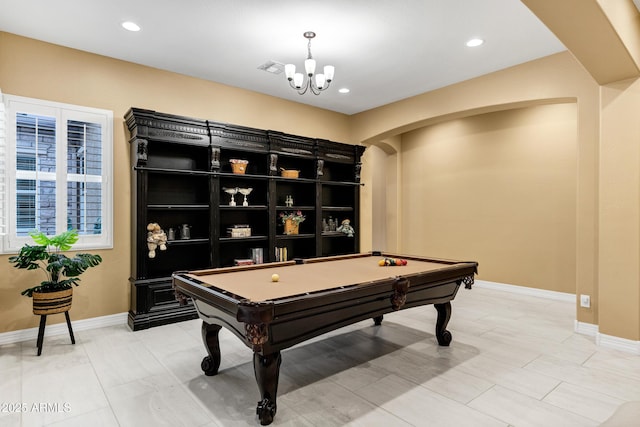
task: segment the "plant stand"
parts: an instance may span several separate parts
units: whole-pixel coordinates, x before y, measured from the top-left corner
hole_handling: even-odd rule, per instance
[[[47,314],[41,315],[39,328],[37,342],[37,346],[38,350],[37,355],[40,356],[42,352],[44,334],[46,323]],[[68,311],[64,312],[72,344],[75,344],[75,340],[70,319]]]

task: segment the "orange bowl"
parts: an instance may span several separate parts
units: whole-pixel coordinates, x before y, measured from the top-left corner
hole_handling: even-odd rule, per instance
[[[299,171],[297,170],[287,170],[283,169],[282,171],[281,169],[281,175],[282,177],[291,178],[298,178],[299,176]]]

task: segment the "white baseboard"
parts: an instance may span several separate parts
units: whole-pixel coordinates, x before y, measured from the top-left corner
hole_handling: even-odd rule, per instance
[[[599,334],[599,330],[598,325],[593,324],[584,322],[580,322],[575,319],[574,330],[575,332],[580,334],[589,336],[593,337],[597,337]]]
[[[567,302],[575,303],[577,295],[573,294],[546,290],[500,283],[481,280],[475,280],[474,287],[478,287],[503,291],[508,292],[543,298]]]
[[[108,326],[121,325],[127,324],[128,312],[74,321],[72,319],[72,327],[74,331],[79,331],[99,328]],[[0,345],[8,344],[37,339],[38,332],[38,328],[25,329],[3,333],[0,333]],[[55,324],[47,325],[45,329],[45,336],[65,335],[69,334],[66,322]]]
[[[600,346],[638,355],[640,355],[640,341],[635,341],[599,333],[599,329],[598,325],[582,322],[575,320],[574,331],[580,334],[595,337],[597,346]],[[476,280],[474,286],[478,287],[531,296],[573,303],[576,303],[576,295],[574,294],[551,291],[493,282],[480,280]]]
[[[600,346],[638,355],[640,355],[640,341],[635,341],[618,337],[597,333],[599,334],[596,337],[596,344]]]

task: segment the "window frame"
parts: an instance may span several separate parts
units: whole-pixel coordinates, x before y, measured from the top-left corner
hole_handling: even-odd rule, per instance
[[[4,138],[6,142],[4,163],[5,169],[4,174],[6,189],[4,200],[0,200],[6,213],[4,228],[6,232],[0,241],[0,253],[15,253],[26,243],[33,244],[32,239],[28,236],[17,236],[17,199],[17,179],[31,175],[17,170],[17,121],[16,116],[17,112],[53,117],[55,118],[56,140],[56,169],[55,174],[56,200],[56,234],[67,230],[67,188],[70,174],[67,169],[67,126],[69,119],[100,124],[102,130],[101,145],[101,234],[81,234],[73,250],[94,249],[113,249],[113,111],[13,95],[4,94],[5,120],[5,133]],[[35,172],[47,176],[52,172]]]

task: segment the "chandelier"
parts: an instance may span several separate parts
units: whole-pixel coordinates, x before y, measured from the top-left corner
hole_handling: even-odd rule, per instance
[[[303,35],[308,41],[308,53],[307,58],[304,62],[306,77],[301,73],[296,73],[296,68],[294,64],[285,64],[285,74],[290,86],[298,92],[298,94],[303,95],[308,91],[312,92],[314,95],[318,95],[329,87],[334,75],[335,67],[330,65],[324,66],[324,73],[315,74],[316,62],[313,58],[311,52],[311,40],[317,35],[311,31],[306,31]]]

